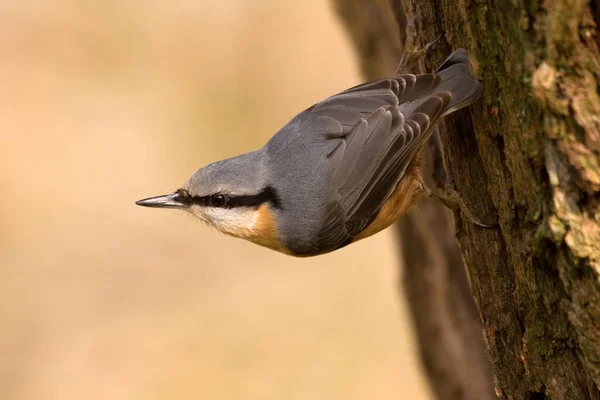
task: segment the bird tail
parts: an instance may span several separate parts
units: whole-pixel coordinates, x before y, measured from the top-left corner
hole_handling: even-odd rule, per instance
[[[469,105],[478,99],[483,89],[482,84],[473,78],[471,71],[471,65],[466,50],[460,49],[451,54],[434,73],[420,75],[404,76],[406,80],[410,77],[415,81],[411,88],[400,95],[400,109],[403,115],[407,116],[416,113],[423,113],[429,117],[431,124],[443,117]]]
[[[465,49],[458,49],[449,56],[435,72],[437,74],[441,76],[442,80],[436,91],[445,91],[451,93],[451,98],[447,107],[442,116],[447,115],[471,104],[479,98],[483,90],[483,85],[473,77],[471,70],[471,64],[467,53]]]

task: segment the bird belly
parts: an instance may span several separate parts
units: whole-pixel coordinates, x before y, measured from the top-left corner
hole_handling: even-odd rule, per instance
[[[388,199],[383,205],[379,211],[376,218],[361,232],[353,238],[353,242],[366,238],[375,234],[388,227],[392,224],[414,204],[425,192],[419,179],[420,173],[420,168],[416,167],[410,169],[400,181]]]
[[[390,226],[416,202],[425,192],[420,181],[420,169],[417,165],[408,170],[379,211],[376,218],[361,232],[355,236],[350,243],[369,237]],[[336,249],[329,249],[318,252],[298,254],[290,250],[280,239],[275,217],[269,206],[265,204],[257,209],[258,216],[252,228],[245,228],[232,235],[271,249],[289,255],[297,257],[310,257],[327,253]]]

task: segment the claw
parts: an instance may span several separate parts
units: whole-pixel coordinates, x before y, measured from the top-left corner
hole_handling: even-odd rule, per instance
[[[415,33],[413,29],[411,29],[416,17],[415,15],[407,25],[407,38],[404,47],[404,51],[395,73],[395,76],[402,74],[407,68],[412,66],[428,53],[431,49],[445,34],[445,32],[436,38],[436,39],[417,50],[412,49],[416,40],[420,33]]]
[[[496,228],[499,226],[497,222],[492,224],[488,224],[483,222],[470,211],[460,196],[454,189],[448,188],[446,189],[447,197],[436,195],[423,183],[422,183],[424,190],[428,196],[437,200],[455,212],[457,210],[461,211],[469,222],[477,226],[488,229]]]
[[[475,225],[483,228],[490,229],[497,228],[500,226],[496,223],[492,225],[483,223],[479,220],[474,220],[476,221],[470,221]]]
[[[440,35],[435,39],[431,42],[426,44],[421,51],[423,51],[426,55],[430,50],[441,38],[445,36],[445,33],[443,33]]]

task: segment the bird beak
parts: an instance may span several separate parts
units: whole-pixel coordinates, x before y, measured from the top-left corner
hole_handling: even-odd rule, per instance
[[[180,201],[179,198],[180,194],[177,192],[171,194],[152,197],[137,201],[136,204],[140,206],[148,207],[161,208],[175,208],[180,209],[189,207],[189,204]]]

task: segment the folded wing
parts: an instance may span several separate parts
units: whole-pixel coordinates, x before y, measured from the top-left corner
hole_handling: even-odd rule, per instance
[[[410,164],[430,135],[432,125],[442,117],[474,102],[481,95],[482,85],[472,77],[466,51],[461,49],[452,54],[435,73],[419,75],[406,74],[392,78],[373,81],[354,87],[320,102],[307,111],[326,119],[339,128],[325,133],[327,139],[339,142],[328,155],[332,187],[337,195],[331,200],[318,243],[339,247],[348,242],[372,221],[404,175]]]

